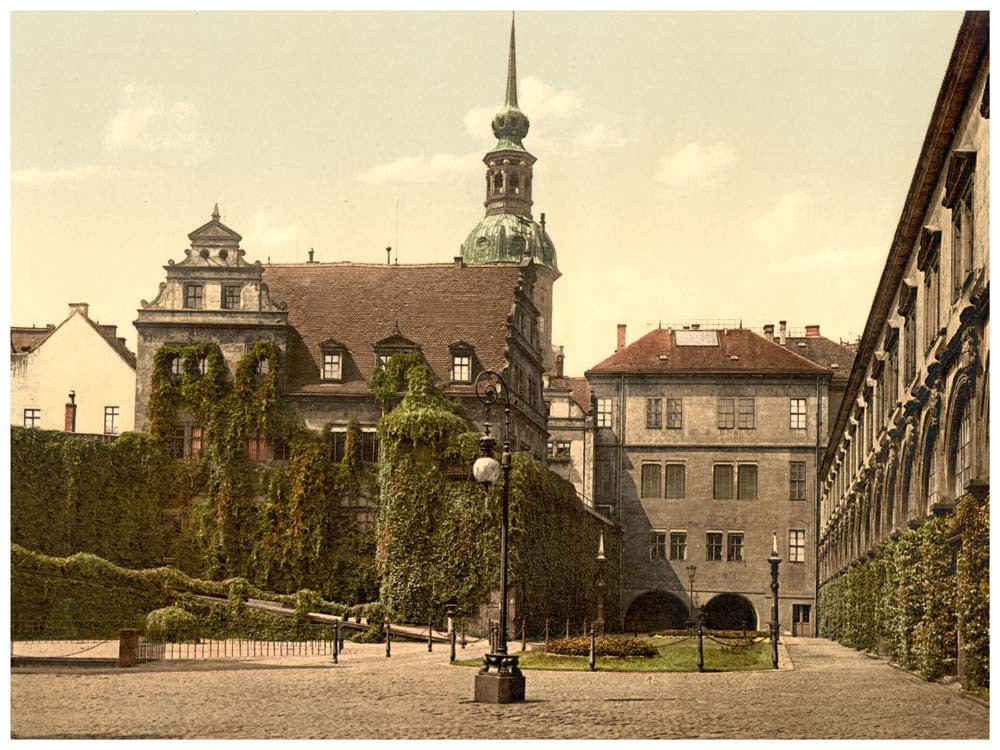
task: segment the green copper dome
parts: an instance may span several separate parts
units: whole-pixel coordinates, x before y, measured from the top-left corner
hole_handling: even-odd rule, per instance
[[[476,226],[468,236],[461,247],[463,261],[467,263],[489,263],[504,262],[519,263],[527,252],[537,263],[558,271],[555,246],[541,225],[526,217],[506,213],[486,215]]]

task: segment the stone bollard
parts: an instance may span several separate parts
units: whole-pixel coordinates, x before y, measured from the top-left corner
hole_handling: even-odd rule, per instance
[[[433,636],[432,621],[429,621],[428,628],[427,638],[427,642],[428,652],[433,652]]]
[[[387,658],[391,657],[391,622],[387,619],[385,623],[386,639],[386,656]]]
[[[132,667],[137,663],[138,641],[138,631],[135,629],[121,629],[120,634],[118,667]]]
[[[526,620],[522,619],[521,644],[521,651],[526,651]]]
[[[545,650],[547,651],[548,646],[549,642],[549,621],[546,617],[545,624]]]
[[[596,631],[593,625],[591,625],[590,632],[589,667],[591,671],[596,671]]]
[[[463,616],[461,623],[461,645],[462,649],[465,649],[467,644],[466,637],[465,624],[465,620]]]
[[[699,622],[697,631],[698,639],[698,672],[704,672],[704,662],[703,639],[703,628],[701,623]]]
[[[344,649],[344,644],[345,632],[346,628],[341,625],[338,626],[339,640],[339,652],[342,653]]]
[[[335,623],[334,626],[332,656],[333,665],[338,663],[339,649],[339,632],[340,628],[339,624]]]
[[[453,628],[450,633],[450,661],[453,662],[456,660],[456,632]]]

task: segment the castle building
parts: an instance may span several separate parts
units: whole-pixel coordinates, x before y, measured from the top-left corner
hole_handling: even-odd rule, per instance
[[[828,446],[820,465],[820,578],[822,584],[840,575],[854,562],[873,555],[878,544],[935,514],[947,513],[967,494],[986,497],[989,483],[989,13],[969,12],[962,23],[934,108],[901,215],[875,294]]]

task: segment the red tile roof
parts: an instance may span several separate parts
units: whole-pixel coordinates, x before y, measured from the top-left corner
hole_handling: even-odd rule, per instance
[[[591,413],[591,393],[589,381],[584,377],[551,377],[549,381],[549,387],[553,389],[570,389],[570,399],[576,403],[585,414]]]
[[[457,269],[453,264],[389,265],[343,263],[265,264],[263,279],[273,300],[286,302],[290,332],[287,367],[289,392],[367,394],[376,363],[373,344],[397,332],[417,344],[438,382],[450,382],[451,353],[448,346],[463,339],[474,346],[474,369],[501,370],[505,363],[509,316],[513,310],[522,270],[518,265],[467,265]],[[322,359],[319,344],[329,339],[342,343],[346,350],[342,366],[343,380],[339,383],[324,383],[320,381]],[[471,391],[471,386],[453,386],[451,392]]]
[[[592,368],[589,373],[664,373],[681,372],[704,373],[727,372],[734,373],[828,373],[829,370],[772,342],[748,329],[732,329],[713,331],[703,330],[691,332],[691,339],[714,334],[719,345],[677,345],[677,334],[688,335],[686,331],[677,332],[671,329],[655,329]]]
[[[845,345],[833,341],[825,337],[786,337],[786,348],[823,367],[831,368],[833,380],[848,380],[855,358],[855,353],[853,349]]]

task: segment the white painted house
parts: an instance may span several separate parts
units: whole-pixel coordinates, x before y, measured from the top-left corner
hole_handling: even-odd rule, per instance
[[[120,432],[133,429],[135,393],[135,355],[126,348],[124,339],[117,336],[116,326],[99,324],[89,318],[89,305],[85,303],[70,303],[68,317],[57,326],[35,327],[11,327],[11,425],[90,434],[116,435]]]

